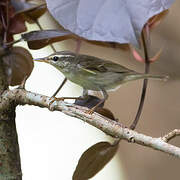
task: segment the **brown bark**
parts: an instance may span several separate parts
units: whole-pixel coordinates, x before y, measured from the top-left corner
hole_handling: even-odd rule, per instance
[[[20,161],[19,148],[17,134],[15,120],[15,110],[16,106],[15,102],[11,102],[7,108],[0,111],[0,180],[22,180],[21,165]],[[0,95],[2,94],[4,90],[8,89],[8,85],[6,79],[5,72],[3,66],[2,60],[0,57]]]

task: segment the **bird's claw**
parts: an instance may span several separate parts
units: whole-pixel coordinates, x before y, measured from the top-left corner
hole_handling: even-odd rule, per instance
[[[49,106],[49,110],[52,111],[55,109],[52,107],[52,104],[56,101],[64,101],[65,98],[61,97],[62,98],[57,98],[54,96],[53,95],[50,99]],[[51,99],[52,99],[52,100],[51,101]]]
[[[95,109],[93,108],[90,109],[85,111],[86,114],[92,115],[94,113]]]

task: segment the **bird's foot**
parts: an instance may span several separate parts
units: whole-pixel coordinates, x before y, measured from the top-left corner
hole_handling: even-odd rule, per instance
[[[65,98],[63,97],[57,98],[54,96],[53,95],[50,99],[49,106],[50,107],[48,107],[50,111],[53,111],[54,109],[52,106],[52,104],[56,101],[64,101]]]
[[[54,96],[53,96],[50,98],[51,102],[50,100],[49,106],[49,110],[53,111],[54,107],[53,109],[52,104],[56,101],[64,101],[66,99],[83,99],[80,97],[63,97],[57,98]],[[51,99],[52,99],[53,100],[51,100]]]
[[[90,109],[85,111],[85,113],[90,114],[88,115],[92,115],[95,111],[96,107],[94,107]]]
[[[98,107],[101,107],[99,106],[105,102],[105,100],[103,99],[99,101],[95,106],[90,109],[86,111],[86,113],[91,115],[95,112]]]

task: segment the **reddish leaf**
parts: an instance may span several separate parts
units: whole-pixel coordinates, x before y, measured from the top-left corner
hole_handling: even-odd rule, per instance
[[[43,30],[39,31],[33,31],[29,33],[22,34],[22,38],[29,43],[28,44],[28,45],[30,49],[39,49],[48,45],[52,43],[64,40],[68,38],[69,38],[70,35],[72,35],[72,33],[68,31],[56,30]]]
[[[24,19],[20,16],[15,16],[14,18],[10,20],[10,25],[8,31],[10,34],[18,34],[26,31],[27,29],[25,25],[25,23]]]
[[[112,120],[118,121],[117,120],[117,118],[116,120],[113,114],[110,110],[106,108],[98,107],[98,109],[97,107],[95,111],[100,114]]]
[[[9,83],[9,85],[13,86],[21,84],[25,77],[29,77],[33,69],[34,65],[31,54],[30,55],[29,51],[24,48],[20,47],[12,47],[14,48],[10,49],[8,53],[3,56],[3,61],[6,66],[6,71],[7,79]]]
[[[111,145],[110,143],[106,142],[101,142],[94,145],[85,151],[82,155],[79,161],[75,171],[73,175],[73,180],[86,180],[92,177],[100,171],[113,157],[116,153],[118,148],[118,144],[116,145]]]
[[[33,23],[47,11],[47,9],[46,5],[43,5],[39,6],[36,8],[30,11],[25,12],[24,14],[25,20],[29,23]]]
[[[134,57],[137,61],[145,63],[143,62],[145,62],[144,58],[142,58],[138,52],[132,47],[131,46],[131,51]],[[160,56],[162,52],[162,49],[161,49],[151,58],[150,59],[151,64],[153,62],[154,62],[159,59]]]
[[[88,108],[92,108],[96,105],[101,101],[101,99],[95,96],[89,95],[88,96],[88,97],[84,99],[76,99],[74,104],[81,106],[88,107]],[[117,118],[116,120],[113,114],[109,109],[105,108],[103,108],[104,104],[103,102],[101,105],[100,103],[100,106],[95,109],[95,113],[96,112],[110,119],[117,121]]]
[[[13,5],[12,7],[12,3],[11,2],[8,6],[8,15],[9,19],[13,18],[15,15],[15,11]],[[6,8],[7,8],[7,7],[6,6]]]
[[[6,43],[13,42],[14,40],[13,35],[11,34],[7,34],[6,41]]]
[[[133,55],[135,59],[136,60],[140,62],[145,62],[144,58],[142,57],[141,56],[137,51],[138,50],[136,50],[132,47],[130,48]]]
[[[26,31],[26,29],[25,22],[23,18],[19,16],[15,16],[15,12],[14,8],[11,3],[7,3],[7,1],[5,4],[1,4],[0,6],[1,22],[2,26],[1,31],[2,34],[0,35],[4,37],[2,38],[7,42],[13,41],[13,36],[11,35],[21,33],[25,31]]]
[[[16,15],[19,14],[24,17],[25,20],[30,23],[35,23],[35,22],[39,17],[45,13],[47,9],[46,4],[44,1],[43,3],[37,2],[39,3],[31,1],[30,3],[28,2],[22,2],[17,0],[13,0],[15,1],[12,1],[12,4],[16,11]]]

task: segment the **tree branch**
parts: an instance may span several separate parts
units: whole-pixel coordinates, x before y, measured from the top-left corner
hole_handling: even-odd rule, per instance
[[[0,180],[22,180],[22,176],[20,158],[18,140],[15,121],[15,108],[16,106],[13,101],[8,101],[8,102],[5,107],[7,108],[0,108]],[[2,59],[2,56],[0,56],[0,97],[8,87],[8,82],[7,84],[4,66]],[[0,98],[0,105],[2,103],[1,102],[5,102],[5,101],[4,97]]]
[[[180,158],[180,148],[177,147],[167,143],[161,137],[157,138],[155,138],[141,134],[135,131],[123,127],[121,123],[114,121],[103,116],[95,112],[92,115],[86,114],[87,108],[68,103],[61,101],[58,102],[55,102],[51,105],[51,109],[58,111],[60,111],[70,116],[78,118],[99,129],[109,135],[116,138],[120,138],[132,143],[136,143],[140,145],[146,146],[175,156]],[[0,109],[4,109],[8,107],[10,103],[15,102],[18,104],[23,105],[27,104],[32,105],[38,106],[44,108],[49,108],[49,104],[51,100],[50,97],[49,97],[39,94],[27,91],[23,89],[15,89],[13,90],[8,90],[4,92],[0,98]]]
[[[174,129],[174,130],[170,132],[166,135],[162,137],[162,139],[164,142],[168,142],[172,139],[177,136],[180,136],[180,129]]]

